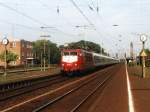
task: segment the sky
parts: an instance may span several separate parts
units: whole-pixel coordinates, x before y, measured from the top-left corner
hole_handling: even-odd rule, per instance
[[[41,39],[40,35],[50,35],[49,39],[53,42],[57,43],[58,45],[66,43],[73,42],[81,40],[86,40],[98,43],[104,47],[106,51],[113,55],[114,55],[118,52],[122,56],[126,51],[129,55],[130,42],[133,42],[134,50],[136,54],[141,50],[140,34],[146,34],[148,38],[146,44],[146,48],[150,48],[150,30],[149,28],[150,24],[149,20],[150,20],[150,0],[123,0],[125,1],[117,0],[0,0],[0,40],[6,36],[10,38],[11,37],[18,39],[23,39],[27,40],[32,41],[39,39]],[[42,29],[41,27],[46,27]],[[97,8],[99,9],[97,12]]]

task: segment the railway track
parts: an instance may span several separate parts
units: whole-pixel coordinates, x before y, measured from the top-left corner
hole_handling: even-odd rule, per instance
[[[24,94],[30,92],[35,91],[37,89],[44,88],[42,87],[47,87],[49,85],[54,84],[60,82],[62,82],[68,79],[67,77],[63,77],[60,75],[55,75],[57,76],[48,77],[47,79],[45,78],[40,80],[39,78],[37,81],[32,82],[28,83],[30,82],[28,81],[22,85],[16,86],[17,87],[13,86],[9,89],[8,87],[6,90],[0,91],[0,101],[3,101],[9,98],[10,98]]]
[[[16,111],[23,112],[30,112],[34,111],[35,112],[42,111],[46,111],[51,112],[49,111],[56,112],[52,110],[54,109],[48,109],[54,106],[58,107],[57,106],[56,104],[60,104],[58,103],[61,102],[60,105],[64,104],[64,102],[63,102],[67,97],[71,97],[73,102],[77,104],[73,105],[72,104],[72,108],[68,110],[73,112],[75,111],[91,96],[100,88],[105,85],[112,76],[111,72],[113,68],[114,67],[109,67],[105,69],[97,72],[91,75],[90,75],[76,79],[72,78],[75,80],[69,81],[65,84],[65,83],[56,87],[55,88],[55,89],[44,91],[41,88],[41,94],[29,99],[25,100],[21,102],[21,101],[17,103],[6,108],[7,107],[0,109],[0,111],[5,112],[18,112]],[[80,95],[79,94],[83,93],[84,89],[89,90],[87,93],[86,91],[86,95],[79,96],[80,101],[78,102],[74,102],[75,97],[72,97],[72,95],[76,94]],[[97,75],[98,72],[101,75]],[[58,108],[56,109],[59,109],[59,105]],[[62,109],[61,112],[63,112]],[[66,112],[66,110],[63,111]]]
[[[105,69],[84,77],[82,77],[73,81],[71,81],[63,85],[58,87],[53,90],[49,90],[48,92],[43,92],[41,91],[43,94],[36,96],[32,98],[11,106],[10,106],[7,108],[2,109],[2,112],[15,112],[19,111],[24,112],[29,112],[36,111],[34,112],[41,111],[47,111],[48,108],[48,112],[50,111],[54,112],[57,111],[57,112],[61,110],[56,110],[54,109],[61,109],[59,106],[61,105],[56,105],[57,104],[66,104],[62,101],[66,100],[67,97],[71,97],[72,99],[70,100],[76,104],[69,104],[71,101],[67,101],[67,104],[71,105],[71,108],[66,107],[66,109],[64,109],[64,112],[66,112],[69,108],[69,112],[70,111],[74,109],[74,111],[83,104],[86,100],[87,99],[99,89],[97,88],[101,88],[101,86],[105,85],[112,76],[111,74],[113,67],[110,67]],[[80,101],[72,101],[78,98],[79,98]],[[56,107],[56,108],[51,109],[52,106]],[[74,94],[79,94],[76,96],[74,96]],[[61,102],[63,103],[58,103]],[[62,110],[60,111],[63,112]],[[81,93],[81,97],[80,95]],[[58,106],[58,108],[57,107]]]
[[[52,100],[49,102],[34,110],[33,111],[33,112],[37,112],[46,110],[47,107],[53,105],[58,101],[64,98],[69,95],[72,95],[74,92],[80,90],[78,89],[82,89],[83,86],[88,86],[86,85],[95,79],[91,79],[93,80],[90,80],[73,89],[69,91],[61,96],[59,96],[53,100]],[[111,75],[109,75],[103,80],[105,81],[99,81],[95,88],[84,98],[81,100],[82,101],[78,103],[80,104],[77,104],[74,108],[69,111],[71,112],[75,112],[87,99],[99,89],[99,87],[103,86],[106,82],[108,80],[111,78]],[[50,110],[49,108],[48,110]]]
[[[72,80],[76,80],[75,79],[71,79],[67,77],[58,76],[60,77],[55,76],[57,77],[53,78],[46,82],[43,82],[43,84],[40,84],[40,83],[36,85],[35,84],[33,88],[32,86],[29,88],[25,88],[21,91],[18,92],[20,93],[17,93],[14,91],[13,90],[14,94],[9,94],[9,96],[6,95],[1,98],[3,100],[0,100],[0,112],[1,112],[1,111],[18,104],[24,101],[28,100],[41,94],[44,94],[41,92],[45,92],[55,89],[61,85],[63,85],[68,82]]]
[[[96,91],[105,85],[106,85],[107,81],[111,79],[112,78],[112,74],[108,73],[110,72],[105,72],[106,76],[100,76],[92,78],[86,81],[77,87],[76,87],[60,96],[59,96],[45,104],[40,107],[35,109],[35,110],[32,111],[34,112],[38,112],[42,111],[47,112],[55,112],[59,111],[64,112],[66,111],[71,112],[75,112],[80,107],[81,107],[84,102],[94,94],[95,94]],[[73,104],[68,106],[66,109],[62,105],[68,102],[69,104],[69,102]],[[76,93],[78,93],[80,101],[75,101],[75,100],[77,97]],[[84,94],[81,92],[85,92]],[[84,95],[81,95],[82,94]],[[67,98],[68,97],[70,98]],[[66,100],[67,99],[69,100]]]

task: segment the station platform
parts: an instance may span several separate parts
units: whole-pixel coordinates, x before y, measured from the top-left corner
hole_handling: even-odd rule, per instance
[[[22,72],[15,70],[17,71],[13,71],[13,73],[10,73],[5,76],[2,74],[0,74],[0,85],[13,82],[19,81],[26,80],[34,78],[43,77],[51,75],[55,75],[60,73],[60,67],[51,67],[45,71],[39,71],[41,70],[37,71],[30,71]]]
[[[131,75],[130,76],[131,88],[133,99],[134,110],[136,110],[133,112],[150,112],[150,78],[142,78],[137,76]]]
[[[150,112],[150,78],[142,78],[138,76],[136,76],[129,74],[134,70],[130,69],[125,69],[128,68],[124,65],[122,65],[118,70],[116,74],[113,78],[109,83],[108,85],[104,90],[102,94],[95,102],[88,112]],[[128,78],[129,80],[129,88],[128,85]],[[141,71],[137,71],[135,72],[139,72]]]

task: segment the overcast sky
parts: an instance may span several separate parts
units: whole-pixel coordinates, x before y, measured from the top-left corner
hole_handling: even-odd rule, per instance
[[[150,0],[123,0],[125,1],[119,0],[0,0],[0,39],[2,39],[5,35],[9,37],[13,37],[19,39],[23,39],[32,41],[35,40],[40,39],[40,35],[46,34],[47,35],[51,35],[50,40],[57,43],[58,45],[70,42],[78,41],[83,39],[95,42],[104,46],[107,51],[114,54],[117,52],[123,53],[128,51],[131,40],[134,45],[135,52],[139,52],[141,45],[139,37],[139,34],[144,33],[150,36]],[[150,39],[148,36],[148,40],[146,46],[150,48]],[[50,28],[41,29],[40,26],[48,27]],[[97,6],[100,9],[97,12]],[[80,25],[81,27],[75,27]],[[87,26],[83,28],[82,26]]]

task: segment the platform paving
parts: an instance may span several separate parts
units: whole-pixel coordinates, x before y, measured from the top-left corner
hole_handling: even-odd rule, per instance
[[[132,92],[133,100],[134,104],[135,112],[150,112],[150,78],[142,78],[138,76],[133,76],[135,75],[131,74],[130,75],[131,88]]]

